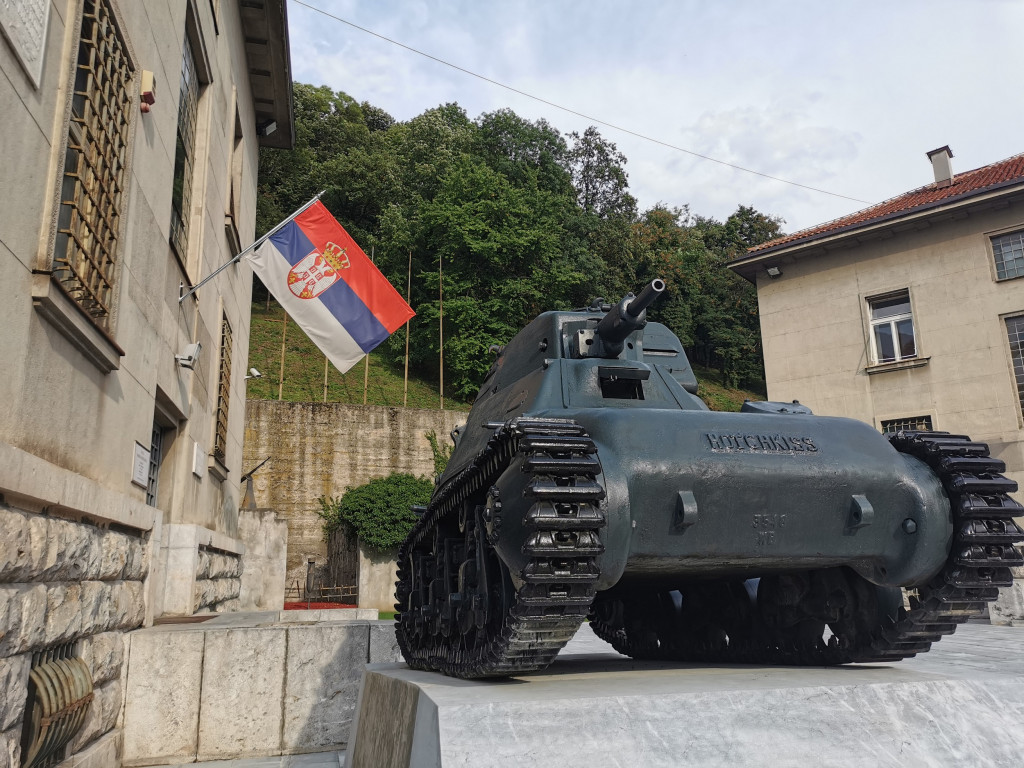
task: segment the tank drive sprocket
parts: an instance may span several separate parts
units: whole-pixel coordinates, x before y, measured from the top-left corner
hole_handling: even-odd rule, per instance
[[[432,500],[399,552],[395,634],[409,666],[465,678],[515,675],[547,667],[583,621],[595,596],[599,572],[596,558],[605,550],[599,536],[606,523],[600,503],[605,496],[596,446],[581,426],[568,419],[518,418],[496,426],[485,447],[460,471],[435,490]],[[495,484],[509,470],[527,474],[524,554],[528,564],[513,576],[494,548],[501,535],[501,500]]]
[[[950,503],[954,534],[949,556],[940,571],[925,584],[907,591],[877,588],[846,567],[772,576],[755,581],[696,583],[678,591],[622,595],[612,590],[598,596],[590,615],[592,629],[622,653],[636,657],[706,662],[816,665],[894,661],[923,652],[998,597],[998,588],[1012,584],[1011,568],[1024,564],[1016,544],[1024,540],[1024,533],[1012,518],[1024,515],[1024,507],[1008,496],[1018,485],[1001,475],[1005,463],[989,456],[988,445],[945,432],[900,432],[887,436],[894,448],[924,461],[941,480]]]

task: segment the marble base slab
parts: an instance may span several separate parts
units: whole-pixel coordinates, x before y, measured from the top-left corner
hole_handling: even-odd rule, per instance
[[[823,668],[674,665],[636,662],[616,654],[585,628],[545,673],[497,681],[464,681],[408,669],[404,664],[373,664],[364,672],[347,757],[350,768],[389,766],[432,768],[530,765],[580,768],[661,766],[806,767],[1002,766],[1020,768],[1024,749],[1024,629],[969,624],[920,657],[899,663]]]

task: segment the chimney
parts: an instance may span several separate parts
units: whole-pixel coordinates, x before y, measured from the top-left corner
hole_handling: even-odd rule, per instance
[[[946,187],[952,184],[953,173],[950,160],[953,156],[953,154],[948,146],[942,147],[928,152],[927,155],[932,164],[936,185],[940,187]]]

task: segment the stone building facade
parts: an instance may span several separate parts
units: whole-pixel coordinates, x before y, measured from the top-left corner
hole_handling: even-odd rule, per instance
[[[965,434],[989,444],[992,454],[1006,462],[1006,475],[1024,487],[1024,278],[1024,170],[1024,154],[962,174],[954,174],[948,146],[927,154],[932,162],[935,182],[849,216],[757,246],[728,266],[757,285],[768,395],[774,401],[798,400],[819,414],[857,418],[883,430],[930,429]],[[1019,572],[1013,589],[1005,590],[999,604],[992,607],[993,622],[1024,620],[1024,589]]]
[[[0,322],[1,327],[0,424],[0,765],[119,766],[125,632],[162,616],[259,605],[258,588],[245,591],[247,535],[270,535],[265,515],[248,518],[239,509],[251,274],[244,266],[232,267],[183,302],[179,297],[254,239],[258,147],[290,147],[294,141],[285,0],[238,3],[227,0],[26,0],[0,3]],[[61,669],[70,680],[60,716],[81,721],[70,742],[47,757],[35,748],[48,711],[32,712],[40,681]]]

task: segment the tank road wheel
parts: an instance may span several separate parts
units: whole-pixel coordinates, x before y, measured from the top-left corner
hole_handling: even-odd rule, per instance
[[[396,598],[396,634],[404,657],[411,667],[467,678],[513,675],[546,667],[579,627],[593,600],[599,571],[595,559],[604,551],[598,535],[606,522],[599,503],[604,495],[596,447],[583,428],[569,420],[518,418],[496,429],[483,452],[435,492],[427,510],[400,549]],[[529,561],[515,580],[494,546],[501,535],[502,502],[492,485],[509,469],[528,475],[523,501],[507,499],[508,513],[523,514],[527,536],[521,547]]]

